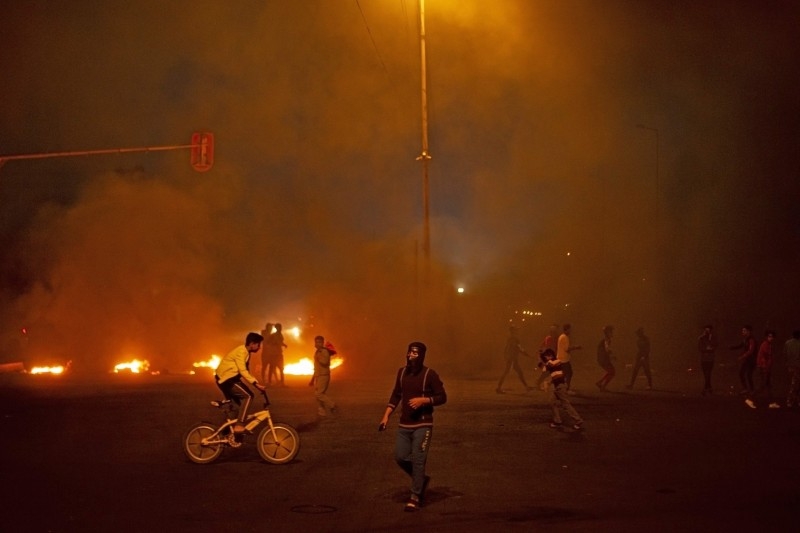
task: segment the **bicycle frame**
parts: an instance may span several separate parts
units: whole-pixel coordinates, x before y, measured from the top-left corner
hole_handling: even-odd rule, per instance
[[[232,401],[227,399],[219,401],[212,401],[211,404],[226,411],[226,422],[221,425],[214,433],[205,438],[201,441],[203,445],[229,444],[228,436],[222,438],[222,434],[227,430],[231,433],[233,432],[232,426],[238,422],[238,419],[230,416],[232,413]],[[267,421],[273,437],[277,439],[269,407],[269,402],[265,392],[261,391],[264,398],[264,406],[260,411],[246,415],[245,424],[245,428],[247,432],[252,434],[257,427],[264,421]]]

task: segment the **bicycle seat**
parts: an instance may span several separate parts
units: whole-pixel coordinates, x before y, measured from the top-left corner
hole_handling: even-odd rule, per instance
[[[211,401],[211,405],[215,407],[222,407],[226,405],[231,403],[231,400],[226,399],[224,400],[217,400]]]

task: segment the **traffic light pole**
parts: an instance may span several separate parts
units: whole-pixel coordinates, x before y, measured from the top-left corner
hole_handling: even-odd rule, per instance
[[[120,154],[138,152],[153,152],[184,149],[192,149],[191,163],[194,169],[201,172],[210,169],[213,159],[213,134],[199,132],[192,135],[192,144],[177,145],[123,148],[91,150],[54,152],[46,153],[0,156],[0,168],[8,161],[38,159],[108,154]]]

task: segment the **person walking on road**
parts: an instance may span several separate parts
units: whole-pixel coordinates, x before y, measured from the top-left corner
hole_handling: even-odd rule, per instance
[[[743,350],[737,359],[740,363],[739,376],[743,389],[740,393],[749,397],[753,395],[754,389],[753,374],[756,367],[757,348],[757,344],[752,333],[752,326],[744,325],[741,330],[742,342],[730,348],[732,350]]]
[[[335,403],[327,393],[330,383],[330,366],[331,358],[336,352],[331,343],[325,344],[325,340],[323,336],[315,336],[314,372],[308,386],[315,386],[315,395],[318,405],[318,415],[323,418],[327,416],[329,412],[335,415],[337,408]]]
[[[759,373],[759,386],[757,390],[745,400],[746,405],[753,409],[757,408],[755,401],[756,397],[764,394],[767,399],[768,408],[775,409],[780,408],[779,404],[773,401],[771,383],[771,372],[774,359],[773,354],[773,345],[775,334],[773,330],[766,330],[765,337],[760,344],[756,359],[756,363]]]
[[[505,379],[509,372],[513,368],[525,388],[526,391],[534,390],[526,382],[523,371],[518,360],[520,355],[529,356],[522,346],[517,335],[517,328],[512,325],[509,329],[509,337],[506,343],[504,350],[505,368],[495,390],[499,395],[504,393],[502,386]]]
[[[698,339],[698,348],[700,359],[700,363],[704,378],[704,386],[702,394],[704,396],[713,394],[712,384],[711,379],[715,361],[715,354],[718,344],[716,336],[713,333],[713,325],[706,325],[703,332]]]
[[[406,365],[398,370],[393,389],[383,416],[379,424],[379,431],[385,430],[390,416],[397,408],[401,409],[395,445],[395,460],[398,465],[411,479],[411,494],[404,507],[405,511],[415,511],[421,508],[430,479],[425,470],[433,431],[433,417],[434,407],[446,403],[447,397],[443,383],[436,371],[424,365],[427,346],[421,342],[411,342],[408,347],[406,358]]]
[[[552,385],[552,391],[551,402],[553,417],[549,427],[556,429],[560,429],[563,425],[560,410],[564,409],[568,415],[573,419],[573,430],[582,430],[583,420],[572,405],[570,401],[567,393],[565,376],[563,370],[563,364],[551,349],[546,349],[540,356],[543,365],[546,371],[550,374]]]
[[[650,364],[650,352],[651,348],[649,339],[645,334],[643,327],[639,327],[636,331],[637,341],[637,351],[636,358],[630,382],[627,386],[628,389],[632,389],[640,369],[644,371],[648,384],[645,389],[652,390],[652,378]]]
[[[615,368],[612,361],[613,357],[612,354],[611,345],[613,334],[613,326],[607,325],[603,330],[604,338],[600,340],[597,350],[597,359],[598,363],[605,372],[605,373],[597,383],[596,381],[596,386],[603,392],[610,382],[615,376]]]
[[[215,371],[215,379],[218,386],[223,393],[226,399],[230,400],[239,406],[238,422],[234,426],[234,433],[240,434],[245,431],[245,422],[248,408],[254,396],[253,392],[244,384],[245,380],[262,392],[265,392],[265,387],[258,383],[256,378],[249,371],[249,363],[251,355],[259,351],[264,338],[258,333],[251,332],[246,335],[245,344],[235,348],[222,358]]]
[[[571,389],[571,383],[573,375],[573,369],[571,363],[571,352],[583,348],[579,345],[571,345],[570,339],[571,329],[571,324],[567,323],[562,326],[562,333],[558,338],[556,355],[561,364],[561,369],[564,375],[567,394],[575,394]]]

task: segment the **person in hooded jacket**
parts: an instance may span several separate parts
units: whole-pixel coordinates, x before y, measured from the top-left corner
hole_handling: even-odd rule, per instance
[[[389,417],[399,407],[400,413],[395,448],[395,460],[402,470],[411,477],[411,493],[404,509],[408,511],[417,511],[421,506],[425,491],[430,481],[430,476],[426,475],[425,469],[433,428],[433,415],[434,407],[446,403],[447,397],[443,383],[436,371],[424,365],[427,346],[421,342],[411,342],[408,347],[406,358],[406,365],[398,370],[393,389],[384,414],[379,425],[380,432],[386,429]]]

